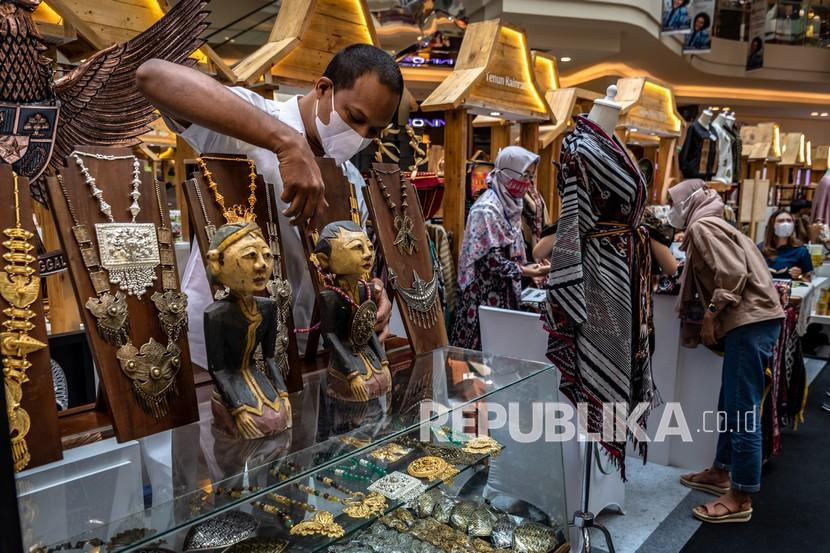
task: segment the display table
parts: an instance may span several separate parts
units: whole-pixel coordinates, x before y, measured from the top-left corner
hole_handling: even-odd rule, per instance
[[[423,491],[439,486],[450,498],[486,499],[494,508],[538,515],[557,535],[557,549],[565,544],[567,518],[562,448],[558,441],[524,441],[525,421],[533,420],[533,405],[557,399],[553,366],[446,347],[416,358],[412,364],[394,372],[392,392],[373,402],[344,404],[327,397],[325,372],[306,375],[305,390],[292,394],[293,429],[275,437],[250,441],[227,435],[212,424],[209,404],[200,404],[201,421],[118,445],[110,440],[70,450],[63,461],[21,473],[16,477],[26,551],[34,547],[61,548],[65,542],[84,543],[109,551],[125,551],[164,539],[165,547],[181,552],[189,531],[202,522],[232,513],[245,520],[257,519],[260,535],[289,540],[293,550],[326,551],[333,538],[293,536],[276,515],[265,512],[255,504],[272,504],[275,496],[287,497],[331,513],[344,532],[344,539],[374,523],[379,515],[393,513],[404,501],[389,498],[382,513],[354,519],[345,509],[349,504],[332,502],[323,497],[325,479],[333,479],[349,489],[364,492],[366,486],[388,472],[407,472],[408,463],[434,453],[430,446],[464,447],[474,431],[493,437],[504,447],[498,455],[473,453],[451,464],[460,472],[454,479],[422,480]],[[407,451],[397,459],[372,455],[394,442]],[[493,423],[494,413],[510,413],[506,426]],[[311,515],[292,508],[294,521],[311,520]],[[336,469],[364,475],[350,480]],[[476,429],[462,423],[475,421]],[[320,497],[307,490],[319,489]]]

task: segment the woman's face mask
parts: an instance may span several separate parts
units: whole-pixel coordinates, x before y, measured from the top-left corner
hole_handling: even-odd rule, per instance
[[[679,230],[684,230],[687,224],[689,208],[692,198],[703,190],[702,189],[698,189],[680,203],[675,203],[671,206],[668,217],[669,224],[673,227]]]
[[[352,128],[344,121],[335,108],[334,99],[334,90],[332,87],[330,120],[328,126],[320,120],[318,112],[319,98],[315,106],[315,117],[316,127],[326,156],[334,159],[337,165],[341,165],[347,161],[370,144],[373,140],[365,138]]]
[[[532,181],[519,179],[510,179],[510,180],[505,187],[510,195],[515,198],[522,198],[532,185]]]
[[[793,235],[794,229],[794,223],[789,221],[781,222],[775,223],[774,228],[774,232],[777,237],[782,238],[787,238]]]

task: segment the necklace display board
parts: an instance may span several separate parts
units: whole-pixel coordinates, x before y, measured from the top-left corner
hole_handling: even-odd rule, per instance
[[[28,451],[28,462],[24,456],[18,466],[18,470],[34,467],[62,459],[62,453],[49,352],[42,297],[38,294],[31,304],[21,309],[22,304],[14,305],[19,298],[13,298],[11,303],[5,294],[16,290],[0,286],[4,293],[0,303],[0,330],[4,344],[3,352],[4,362],[8,353],[18,353],[18,349],[14,344],[4,345],[8,339],[17,340],[24,351],[34,349],[19,341],[21,333],[44,346],[28,352],[25,358],[31,366],[19,372],[23,375],[14,386],[22,393],[20,409],[26,413],[18,415],[17,435],[23,434],[20,426],[28,419],[28,430],[22,438]],[[29,254],[34,256],[34,236],[37,232],[33,221],[28,179],[21,177],[17,179],[17,196],[11,165],[2,164],[0,168],[0,222],[0,232],[4,231],[0,242],[5,242],[0,249],[2,254],[12,254],[8,247],[18,223],[22,231],[30,233],[33,237],[25,241],[33,247]],[[8,265],[20,266],[24,263],[11,263],[9,259],[1,259],[0,264],[0,276],[3,285],[10,283]],[[31,292],[38,293],[44,288],[37,283],[39,276],[37,262],[24,264],[33,271],[29,278],[34,279]],[[29,310],[28,316],[23,316],[23,310]],[[8,381],[11,377],[12,371],[5,376]],[[15,447],[15,456],[17,461],[18,447]]]
[[[390,274],[390,286],[401,306],[400,310],[411,346],[415,354],[425,353],[449,345],[443,311],[437,288],[437,275],[430,251],[424,218],[415,188],[396,165],[375,163],[367,187],[364,191],[381,250]]]
[[[279,213],[273,187],[264,181],[263,177],[256,173],[256,167],[252,161],[240,156],[220,154],[204,154],[200,159],[200,171],[194,172],[191,179],[185,182],[184,190],[191,218],[195,226],[194,231],[203,262],[205,262],[212,233],[227,222],[223,214],[223,209],[216,200],[217,192],[222,197],[226,210],[238,205],[242,209],[251,209],[267,241],[274,241],[275,255],[279,264],[274,266],[275,278],[283,278],[287,275],[278,219]],[[285,379],[289,391],[296,391],[302,388],[302,371],[298,353],[292,308],[290,300],[283,308],[280,316],[284,316],[288,342],[286,355],[289,369]],[[222,288],[213,284],[212,289],[215,294]],[[205,167],[210,172],[209,179],[204,173]],[[267,297],[270,292],[266,291],[261,294]],[[216,185],[215,190],[211,189],[212,182]]]
[[[49,178],[48,189],[78,303],[82,306],[82,315],[117,439],[122,442],[153,434],[198,420],[194,380],[183,322],[181,298],[175,299],[180,289],[172,245],[171,225],[167,211],[161,209],[160,194],[150,174],[143,172],[129,149],[86,146],[75,149],[81,154],[68,156],[58,178]],[[135,260],[134,251],[145,261],[144,250],[159,249],[155,259],[138,268],[134,262],[125,268],[118,263],[119,256]],[[129,325],[122,324],[125,306]],[[103,252],[99,238],[104,240]]]
[[[318,271],[312,260],[311,255],[315,248],[317,236],[322,229],[331,222],[349,220],[360,225],[360,213],[354,189],[351,183],[332,159],[317,157],[316,161],[321,173],[325,187],[324,193],[328,206],[325,211],[312,217],[303,230],[303,244],[311,273],[316,296],[320,293],[322,284],[318,277]],[[319,330],[310,330],[306,350],[306,358],[313,358],[316,354],[319,337]],[[319,319],[318,305],[315,305],[311,321],[311,329],[315,328]]]

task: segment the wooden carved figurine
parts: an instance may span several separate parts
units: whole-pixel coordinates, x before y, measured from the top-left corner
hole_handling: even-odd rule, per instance
[[[337,399],[354,402],[365,402],[388,393],[391,389],[391,378],[388,361],[384,350],[374,330],[377,313],[377,307],[373,300],[372,289],[366,278],[374,263],[374,249],[369,239],[359,226],[350,221],[332,222],[321,231],[315,250],[315,255],[320,268],[331,283],[320,294],[319,303],[322,335],[326,346],[331,352],[328,374],[328,393]]]
[[[224,225],[217,230],[211,241],[207,257],[207,271],[212,283],[224,285],[230,294],[212,304],[204,312],[204,325],[209,369],[218,393],[214,395],[212,407],[215,419],[221,425],[247,439],[254,439],[279,433],[291,427],[291,409],[283,378],[275,359],[276,342],[280,332],[286,332],[284,325],[280,326],[274,299],[253,295],[264,290],[273,272],[274,256],[257,223],[242,221]],[[264,371],[257,367],[259,346]]]

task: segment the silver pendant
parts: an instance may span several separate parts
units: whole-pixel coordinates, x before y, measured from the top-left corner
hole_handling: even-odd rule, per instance
[[[389,268],[390,282],[393,288],[407,306],[410,320],[416,325],[422,328],[432,328],[437,321],[440,310],[437,291],[437,269],[433,268],[433,278],[428,282],[424,281],[417,272],[413,270],[413,283],[411,289],[399,285],[397,274]]]
[[[151,223],[100,223],[95,225],[98,242],[101,266],[107,270],[111,283],[116,285],[127,294],[140,298],[153,283],[156,278],[155,268],[160,264],[160,256],[155,225]]]
[[[288,317],[291,303],[292,293],[292,288],[290,282],[286,279],[274,277],[266,285],[270,298],[275,300],[277,320],[277,334],[275,348],[275,356],[277,365],[283,377],[287,378],[289,370],[288,359],[289,338]]]
[[[221,548],[231,546],[255,535],[257,529],[259,525],[255,517],[240,511],[229,511],[198,524],[190,529],[185,539],[183,548],[186,552]]]

